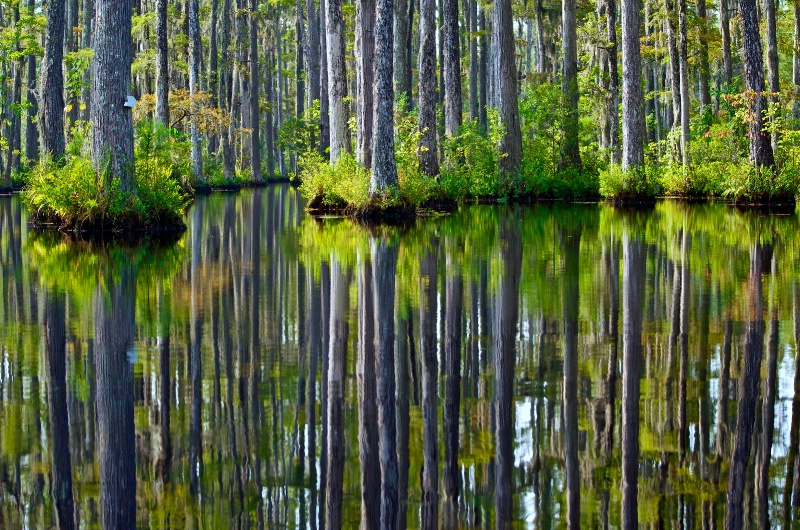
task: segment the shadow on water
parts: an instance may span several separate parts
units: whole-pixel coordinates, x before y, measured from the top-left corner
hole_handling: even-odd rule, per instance
[[[792,527],[800,513],[800,404],[797,342],[800,332],[798,217],[666,201],[641,209],[618,209],[608,205],[469,206],[450,215],[379,228],[340,218],[309,218],[295,188],[284,185],[199,197],[187,215],[187,233],[169,238],[91,239],[30,229],[17,197],[0,197],[0,528],[49,527],[355,528],[479,528]]]

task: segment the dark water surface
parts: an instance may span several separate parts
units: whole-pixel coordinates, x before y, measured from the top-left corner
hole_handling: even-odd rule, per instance
[[[800,512],[800,399],[796,349],[800,326],[800,224],[796,215],[765,216],[726,207],[663,202],[647,212],[626,212],[602,205],[545,205],[527,208],[472,206],[454,215],[421,220],[403,229],[368,229],[342,219],[311,220],[294,188],[279,187],[199,198],[187,215],[188,231],[176,241],[119,244],[76,242],[52,233],[33,233],[17,198],[0,197],[0,528],[356,528],[401,527],[521,528],[604,527],[697,528],[742,528],[789,527]]]

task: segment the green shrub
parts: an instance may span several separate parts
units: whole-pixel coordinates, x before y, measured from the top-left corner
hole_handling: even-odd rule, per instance
[[[623,171],[621,165],[612,165],[599,173],[600,194],[606,198],[622,200],[652,198],[660,192],[657,180],[654,176],[652,169],[643,168],[638,170]]]

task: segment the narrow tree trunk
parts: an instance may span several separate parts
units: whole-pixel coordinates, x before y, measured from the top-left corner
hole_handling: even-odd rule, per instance
[[[435,251],[436,243],[432,242],[421,263],[420,280],[420,324],[422,367],[422,408],[423,430],[423,465],[421,473],[422,504],[421,513],[421,529],[430,530],[438,528],[439,520],[438,512],[439,496],[438,489],[439,445],[437,419],[438,374],[436,328],[436,288],[437,284]]]
[[[468,0],[469,14],[469,38],[468,40],[469,46],[469,119],[472,121],[479,119],[478,87],[479,83],[478,37],[477,34],[478,23],[477,0]]]
[[[707,35],[708,31],[707,20],[706,0],[697,0],[697,14],[699,21],[699,51],[700,97],[700,102],[704,107],[711,105],[710,80],[708,41]]]
[[[406,53],[406,43],[409,37],[412,21],[409,17],[409,4],[413,4],[414,0],[394,0],[393,5],[394,9],[393,38],[393,65],[394,87],[395,92],[399,98],[404,97],[405,107],[400,110],[410,110],[411,106],[411,87],[406,85],[407,76],[406,71],[410,71],[411,66]]]
[[[306,0],[307,28],[306,36],[308,43],[308,50],[305,57],[308,67],[307,92],[308,97],[307,102],[307,107],[311,108],[314,101],[320,100],[320,24],[319,9],[316,4],[315,0]]]
[[[303,118],[306,101],[306,90],[304,76],[306,71],[305,66],[305,62],[307,53],[304,48],[307,41],[304,29],[302,5],[301,0],[296,0],[296,39],[297,37],[295,60],[295,118],[299,120]]]
[[[223,16],[221,40],[221,68],[223,73],[221,78],[219,99],[222,107],[228,111],[230,117],[233,118],[233,66],[230,54],[232,4],[232,0],[223,0]],[[231,126],[223,130],[221,136],[223,174],[226,180],[230,182],[234,180],[235,173],[234,134],[234,125],[232,120]]]
[[[641,351],[642,313],[646,259],[646,246],[641,234],[631,234],[623,232],[623,361],[622,404],[622,450],[622,529],[627,530],[639,528],[638,514],[639,429],[639,414],[640,384],[642,357]]]
[[[794,86],[795,98],[793,101],[792,112],[794,120],[800,120],[800,101],[797,100],[800,98],[800,1],[796,0],[793,3],[794,25],[793,48],[793,59],[792,82]]]
[[[65,1],[56,1],[48,4],[47,9],[47,19],[45,33],[45,50],[42,66],[42,91],[41,100],[42,106],[40,115],[42,145],[43,153],[56,163],[61,163],[65,151],[64,126],[64,88],[63,53],[65,18]],[[105,14],[102,8],[107,0],[97,0],[101,8],[99,15]],[[127,50],[121,50],[130,58],[130,45]],[[102,127],[102,123],[95,122],[97,126]],[[96,54],[96,62],[100,54]],[[101,22],[98,21],[98,30]]]
[[[744,359],[740,378],[734,444],[728,476],[725,529],[730,530],[742,530],[744,521],[744,502],[748,463],[750,455],[758,392],[763,346],[764,324],[762,290],[762,247],[759,242],[750,246],[749,319],[747,323]],[[748,7],[741,5],[748,0],[740,0],[741,13],[749,18],[755,13],[747,13]],[[753,15],[751,20],[742,25],[756,21]]]
[[[680,121],[681,102],[680,89],[680,61],[678,49],[678,38],[676,35],[677,15],[675,7],[675,0],[666,0],[666,18],[665,22],[667,38],[667,43],[669,59],[669,74],[671,90],[673,119],[671,126],[672,129],[676,129]]]
[[[767,106],[766,98],[762,95],[765,89],[762,62],[762,46],[760,38],[757,8],[755,0],[739,0],[739,12],[741,20],[742,48],[745,70],[746,87],[754,95],[750,97],[749,112],[749,128],[750,160],[758,168],[764,166],[770,168],[774,163],[774,157],[769,132],[765,131],[763,126],[764,116]]]
[[[330,128],[330,162],[335,163],[343,153],[348,153],[352,150],[348,123],[347,88],[347,80],[345,54],[345,24],[342,11],[342,0],[325,0],[327,9],[326,24],[328,71]]]
[[[767,43],[767,67],[769,90],[773,94],[770,98],[770,102],[774,104],[778,103],[780,99],[777,94],[780,92],[779,73],[779,64],[777,36],[776,11],[775,0],[764,0],[764,15],[766,19]],[[771,144],[773,152],[776,152],[778,147],[778,136],[776,131],[772,131]]]
[[[443,413],[444,442],[445,454],[443,474],[445,501],[448,506],[448,512],[452,515],[457,513],[460,488],[460,480],[458,463],[459,443],[459,422],[461,379],[461,364],[462,306],[463,279],[458,265],[453,258],[452,252],[448,250],[447,263],[447,274],[445,290],[446,301],[445,308],[445,345],[444,349],[445,365],[445,401]]]
[[[461,58],[459,32],[459,23],[458,0],[442,0],[443,6],[443,50],[444,84],[445,91],[444,96],[444,106],[445,134],[456,135],[462,123],[462,108],[463,110],[461,79]]]
[[[201,59],[202,55],[199,16],[199,0],[188,0],[189,4],[189,62],[189,91],[193,115],[189,123],[189,128],[191,143],[191,158],[192,176],[196,182],[204,182],[202,153],[200,132],[196,117],[200,110],[200,105],[195,100],[201,90],[200,83]]]
[[[370,195],[385,193],[389,188],[397,185],[398,179],[394,149],[394,98],[393,75],[394,52],[393,19],[394,13],[393,0],[377,0],[377,7],[375,33],[376,54],[375,61],[374,114],[372,147],[374,151],[370,184]]]
[[[356,18],[355,37],[357,92],[357,129],[356,133],[357,155],[358,162],[367,169],[372,168],[373,128],[373,121],[375,114],[373,100],[375,65],[375,0],[359,0],[356,4]]]
[[[104,174],[104,185],[110,185],[113,178],[120,178],[120,188],[124,191],[131,191],[135,189],[133,126],[131,109],[123,106],[131,85],[131,2],[123,0],[96,0],[96,21],[93,89],[92,87],[93,161],[96,169]]]
[[[37,85],[37,61],[36,54],[32,53],[27,56],[27,88],[26,103],[28,106],[26,113],[26,144],[25,155],[30,165],[39,160],[39,132],[36,124],[36,120],[38,112]],[[35,0],[28,0],[27,6],[29,15],[33,14],[35,10]]]
[[[329,90],[327,40],[327,0],[320,0],[320,69],[321,73],[320,78],[320,142],[319,149],[324,156],[330,145],[330,111],[329,107],[330,97]]]
[[[251,178],[256,182],[264,182],[261,168],[260,129],[259,98],[260,93],[259,89],[260,83],[258,53],[258,12],[258,0],[250,0],[249,33],[249,52],[250,74],[249,108],[251,133],[250,139],[251,143],[250,149],[251,153],[250,164]]]
[[[488,45],[485,7],[481,4],[479,17],[480,45],[480,53],[478,73],[479,77],[479,95],[478,114],[479,124],[483,132],[488,130],[487,116],[488,92]]]
[[[436,37],[435,18],[436,0],[420,0],[420,23],[419,30],[420,48],[419,52],[418,125],[421,133],[420,146],[420,169],[427,175],[432,177],[439,173],[438,150],[436,138],[436,56],[435,41]]]
[[[619,130],[619,84],[618,61],[618,50],[616,28],[616,20],[617,4],[616,0],[605,0],[606,22],[606,37],[608,43],[606,51],[609,79],[609,92],[608,96],[609,114],[609,146],[613,163],[619,164],[621,156]]]
[[[95,8],[95,0],[85,0],[83,8],[82,35],[82,39],[81,48],[92,48],[94,44]],[[82,96],[81,96],[84,107],[82,110],[82,120],[88,121],[91,114],[91,96],[92,70],[91,65],[86,71],[84,77],[84,84]],[[33,6],[34,0],[29,0],[29,6],[33,11]]]
[[[688,35],[686,16],[686,0],[679,0],[679,50],[680,98],[681,110],[680,114],[681,120],[681,152],[683,165],[686,166],[690,163],[689,146],[690,138],[690,99],[689,84],[688,61],[688,45],[687,41]]]
[[[494,100],[504,127],[505,133],[500,143],[500,150],[503,155],[500,164],[502,179],[501,187],[505,193],[510,192],[510,179],[516,176],[521,162],[522,146],[518,104],[517,76],[511,0],[497,0],[493,6],[492,31],[492,50],[494,94]]]
[[[562,88],[565,113],[563,120],[563,128],[564,140],[561,161],[562,166],[580,170],[581,166],[579,139],[579,119],[578,110],[579,96],[577,72],[577,33],[576,0],[562,0]]]
[[[156,39],[156,96],[155,119],[165,125],[169,125],[169,99],[168,38],[168,17],[167,8],[168,4],[167,0],[156,0],[156,21],[155,25]],[[223,57],[225,57],[227,52],[227,48],[225,40],[225,32],[223,29]],[[223,62],[224,68],[228,66],[224,58]],[[226,0],[227,5],[230,0]]]
[[[728,0],[719,0],[719,21],[721,37],[722,59],[723,70],[722,74],[725,88],[731,85],[733,77],[732,68],[731,43],[729,16],[729,9]],[[797,13],[797,6],[794,11]],[[800,32],[796,31],[796,35]]]
[[[641,23],[640,8],[641,0],[623,0],[622,7],[622,58],[623,62],[622,113],[622,165],[623,171],[641,171],[644,161],[643,103],[643,99],[640,81],[641,77],[641,60],[639,28]]]
[[[208,89],[211,99],[210,101],[212,109],[217,109],[219,105],[218,97],[219,89],[218,46],[218,34],[217,30],[218,20],[218,8],[219,0],[212,0],[211,7],[211,19],[209,52]],[[208,138],[208,150],[209,154],[214,155],[217,150],[217,134],[211,134]]]

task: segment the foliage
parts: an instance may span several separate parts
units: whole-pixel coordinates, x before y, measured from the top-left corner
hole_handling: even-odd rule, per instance
[[[212,94],[205,92],[201,92],[191,95],[188,90],[181,89],[170,91],[168,101],[170,120],[169,128],[185,128],[190,120],[194,121],[201,133],[219,134],[230,126],[231,122],[230,117],[226,111],[212,105]],[[155,111],[156,99],[154,94],[144,94],[134,108],[134,123],[138,123],[151,117]]]

